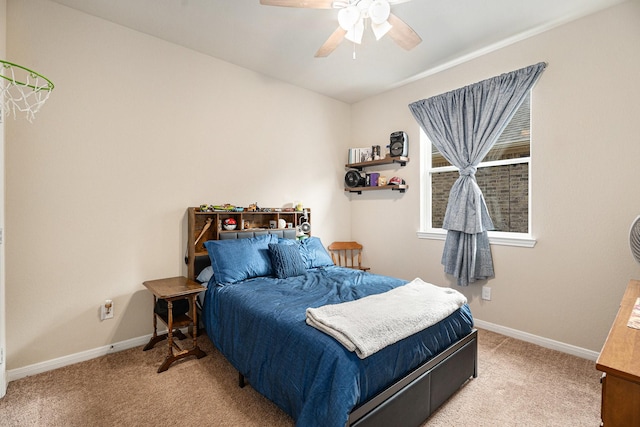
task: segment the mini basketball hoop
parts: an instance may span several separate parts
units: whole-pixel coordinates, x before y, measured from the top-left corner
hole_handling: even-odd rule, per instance
[[[46,101],[54,88],[54,84],[47,78],[25,67],[5,61],[0,60],[0,99],[2,107],[2,111],[0,111],[0,122],[3,116],[7,116],[13,112],[14,120],[19,113],[25,113],[27,120],[30,122],[34,119],[35,115]]]

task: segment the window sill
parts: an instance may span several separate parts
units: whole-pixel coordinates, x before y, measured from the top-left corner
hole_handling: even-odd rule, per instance
[[[489,242],[493,245],[510,246],[531,248],[535,246],[537,240],[526,234],[507,233],[495,232],[489,232]],[[424,231],[418,231],[417,234],[418,238],[422,239],[441,240],[445,240],[447,232],[441,229],[442,230],[435,230],[426,232]]]

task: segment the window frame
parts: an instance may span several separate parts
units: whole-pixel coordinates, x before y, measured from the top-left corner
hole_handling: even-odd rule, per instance
[[[420,127],[420,229],[417,233],[418,239],[445,240],[447,233],[446,229],[432,227],[432,175],[435,171],[440,172],[455,171],[459,170],[454,166],[432,167],[432,144],[428,137]],[[530,136],[530,153],[529,157],[482,162],[478,165],[478,169],[485,167],[527,163],[529,172],[528,187],[528,233],[488,231],[489,243],[493,245],[524,247],[530,248],[534,247],[537,241],[532,235],[532,166],[532,140]]]

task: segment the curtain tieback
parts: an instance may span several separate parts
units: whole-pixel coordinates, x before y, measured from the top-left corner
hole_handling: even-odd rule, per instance
[[[472,176],[476,174],[477,169],[475,166],[471,165],[468,166],[462,169],[460,169],[459,174],[462,176]]]

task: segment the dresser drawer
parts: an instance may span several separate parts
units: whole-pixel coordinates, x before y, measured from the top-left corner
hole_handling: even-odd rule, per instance
[[[602,380],[602,400],[601,415],[604,427],[617,427],[640,426],[640,384],[608,373]]]

